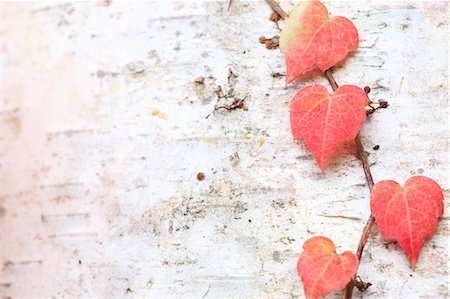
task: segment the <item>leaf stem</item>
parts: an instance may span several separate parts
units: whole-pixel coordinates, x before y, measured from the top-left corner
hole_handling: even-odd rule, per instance
[[[288,17],[288,13],[285,12],[278,3],[274,0],[266,0],[269,5],[271,6],[272,10],[276,12],[284,19],[286,19]]]
[[[362,144],[359,133],[355,139],[355,143],[357,147],[358,153],[358,158],[361,160],[365,176],[369,189],[372,190],[374,185],[374,183],[371,172],[369,163],[367,157],[366,153]]]
[[[327,79],[332,87],[333,91],[335,91],[338,87],[338,85],[335,80],[333,76],[332,75],[331,69],[327,69],[329,70],[326,70],[324,74]]]
[[[359,134],[355,137],[355,142],[357,149],[357,155],[361,162],[369,189],[372,190],[374,183],[366,153],[362,144]],[[372,228],[375,222],[375,217],[371,214],[363,230],[358,247],[356,253],[358,260],[360,260],[365,246],[369,237]],[[327,69],[324,74],[331,86],[334,92],[338,87],[338,85],[332,75],[331,69]],[[354,283],[354,279],[352,279],[345,289],[344,295],[344,299],[352,299],[352,292],[355,285]]]

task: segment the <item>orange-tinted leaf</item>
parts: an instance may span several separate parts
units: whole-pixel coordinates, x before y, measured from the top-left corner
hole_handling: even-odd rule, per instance
[[[318,236],[320,237],[314,237],[306,241],[303,246],[304,250],[298,261],[297,270],[302,280],[306,298],[317,298],[320,296],[325,296],[333,290],[338,291],[345,287],[357,271],[358,263],[357,257],[351,252],[347,251],[341,255],[337,255],[334,243],[329,238]]]
[[[338,16],[329,18],[327,10],[323,4],[316,0],[302,1],[295,7],[286,20],[286,25],[283,30],[280,37],[280,48],[282,52],[286,53],[286,64],[287,68],[286,83],[288,83],[299,76],[317,69],[324,71],[344,60],[348,54],[356,49],[358,44],[358,33],[353,23],[346,18]]]
[[[330,157],[338,148],[341,144],[355,138],[365,117],[365,107],[368,103],[366,94],[361,88],[351,85],[345,85],[338,88],[333,95],[329,94],[326,88],[318,84],[314,84],[304,88],[297,93],[292,100],[290,115],[291,128],[294,138],[298,140],[304,140],[314,155],[321,169],[324,170]]]
[[[390,180],[385,180],[380,182],[375,185],[371,194],[371,209],[382,235],[389,240],[396,240],[407,256],[412,267],[416,266],[420,251],[426,238],[432,235],[435,230],[438,219],[443,213],[443,193],[439,185],[432,179],[422,176],[414,176],[406,181],[403,189],[397,182]]]

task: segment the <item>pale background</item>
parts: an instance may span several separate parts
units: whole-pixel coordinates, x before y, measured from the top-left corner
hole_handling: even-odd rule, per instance
[[[270,51],[258,43],[258,37],[280,34],[268,17],[271,10],[264,1],[244,2],[235,0],[228,13],[226,2],[117,2],[107,3],[37,2],[4,3],[2,12],[1,205],[2,270],[0,289],[3,298],[109,298],[130,297],[174,298],[303,298],[303,290],[295,268],[303,242],[311,236],[325,235],[334,240],[339,250],[355,250],[364,224],[369,215],[369,193],[359,161],[350,155],[336,159],[323,175],[305,146],[292,141],[289,125],[289,100],[300,88],[314,81],[329,86],[322,77],[285,88],[284,77],[273,79],[272,72],[285,73],[284,58],[278,49]],[[394,179],[402,183],[416,173],[434,178],[444,188],[446,211],[434,236],[425,244],[416,270],[409,269],[405,256],[395,244],[387,244],[375,230],[370,238],[358,274],[374,285],[364,293],[364,298],[444,298],[449,296],[449,246],[448,73],[448,2],[335,2],[325,1],[332,14],[350,17],[360,32],[360,48],[334,75],[339,84],[371,85],[371,98],[388,100],[390,107],[372,116],[363,124],[362,135],[375,180]],[[248,111],[221,111],[205,120],[215,103],[213,91],[218,85],[242,98],[247,96]],[[203,87],[192,82],[199,75],[207,77]],[[296,1],[283,1],[281,5],[288,11]],[[195,176],[203,171],[207,178],[200,183]],[[229,68],[239,77],[227,80]]]

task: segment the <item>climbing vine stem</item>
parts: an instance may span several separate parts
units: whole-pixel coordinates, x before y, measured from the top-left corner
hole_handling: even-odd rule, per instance
[[[276,1],[272,0],[266,0],[271,7],[273,11],[277,12],[284,20],[288,15],[281,7]]]
[[[372,190],[374,183],[366,153],[362,144],[361,139],[359,133],[355,139],[355,144],[357,148],[357,155],[361,162],[369,189]],[[365,246],[368,240],[370,233],[375,222],[374,216],[371,213],[370,216],[366,223],[361,235],[358,247],[356,253],[358,260],[361,260],[362,254]],[[348,299],[352,298],[352,292],[354,287],[358,286],[358,282],[355,276],[350,283],[346,286],[344,294],[344,299]],[[280,6],[276,1],[272,0],[266,0],[273,10],[279,14],[284,20],[288,15]],[[331,86],[334,92],[338,87],[337,83],[332,75],[331,69],[329,69],[324,72],[324,74]]]
[[[357,155],[361,162],[369,189],[372,190],[374,183],[371,172],[369,163],[367,157],[367,155],[362,144],[359,134],[355,137],[355,142],[357,149]],[[361,260],[363,250],[366,244],[372,228],[375,222],[375,217],[371,214],[363,230],[358,247],[356,253],[358,260]],[[324,74],[331,86],[334,92],[338,87],[338,85],[332,75],[331,69],[328,69]],[[355,279],[353,279],[347,286],[344,293],[344,299],[350,299],[352,296],[352,292],[355,285]]]

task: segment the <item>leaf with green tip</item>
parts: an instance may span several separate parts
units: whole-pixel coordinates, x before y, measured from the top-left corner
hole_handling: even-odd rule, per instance
[[[320,1],[314,0],[300,2],[292,11],[286,20],[286,24],[280,36],[280,50],[286,54],[286,64],[287,70],[286,79],[286,83],[289,83],[296,78],[317,69],[323,72],[345,59],[350,52],[356,50],[358,43],[358,33],[353,23],[345,17],[337,16],[329,18],[327,9]]]

